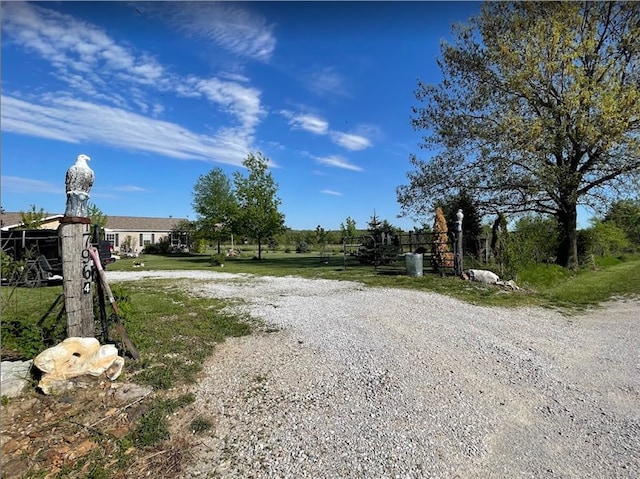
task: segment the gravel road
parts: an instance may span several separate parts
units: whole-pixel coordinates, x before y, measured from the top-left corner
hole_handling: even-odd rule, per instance
[[[266,322],[272,329],[246,337],[226,340],[206,363],[201,383],[195,387],[196,403],[203,416],[214,424],[183,477],[280,478],[638,478],[640,469],[640,299],[619,300],[575,317],[537,308],[511,309],[473,306],[435,293],[368,287],[352,282],[193,272],[107,273],[111,281],[144,276],[192,278],[183,282],[194,294],[246,300],[239,308]]]

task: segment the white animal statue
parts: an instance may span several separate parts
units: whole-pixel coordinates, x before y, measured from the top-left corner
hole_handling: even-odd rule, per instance
[[[124,365],[124,358],[118,355],[117,347],[110,344],[101,346],[97,339],[89,337],[72,337],[66,339],[58,345],[47,349],[36,356],[33,363],[38,369],[44,373],[38,385],[44,394],[66,389],[65,383],[70,379],[85,375],[89,375],[97,377],[104,373],[109,380],[115,380],[120,374]]]
[[[94,173],[87,163],[90,159],[87,155],[81,154],[76,158],[76,162],[67,170],[65,183],[67,199],[65,214],[68,217],[88,217],[88,207],[89,193],[94,181]]]
[[[499,276],[491,271],[485,270],[470,269],[466,272],[470,280],[484,283],[489,284],[496,284],[499,280]]]
[[[517,285],[513,280],[508,281],[504,281],[500,280],[499,276],[491,271],[485,270],[469,269],[466,273],[470,280],[487,284],[494,284],[512,289],[513,290],[518,290],[520,289]]]

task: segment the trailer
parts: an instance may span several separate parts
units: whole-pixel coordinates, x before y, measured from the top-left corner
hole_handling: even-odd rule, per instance
[[[51,282],[62,281],[63,277],[60,237],[57,230],[49,229],[27,229],[25,230],[13,230],[0,232],[0,242],[3,253],[3,264],[7,259],[11,264],[2,267],[2,282],[7,284],[30,287],[45,286]],[[111,254],[109,241],[100,240],[92,243],[98,247],[102,264],[106,265],[115,261]],[[99,237],[98,233],[94,233],[94,237]]]

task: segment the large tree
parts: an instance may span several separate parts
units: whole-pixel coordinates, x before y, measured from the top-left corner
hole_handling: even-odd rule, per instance
[[[256,239],[258,243],[258,258],[261,259],[262,245],[264,240],[283,231],[284,227],[284,215],[278,211],[280,200],[276,195],[278,187],[271,174],[268,170],[268,160],[260,153],[255,154],[251,153],[243,162],[243,166],[248,170],[248,175],[244,176],[239,172],[234,173],[235,194],[238,204],[238,211],[234,221],[234,230],[240,234]]]
[[[238,210],[237,201],[230,180],[220,168],[214,168],[209,173],[200,176],[193,189],[193,208],[196,213],[200,235],[204,238],[217,241],[218,253],[220,253],[220,240],[226,235],[230,234],[232,222]]]
[[[475,196],[485,212],[501,211],[507,214],[533,212],[555,216],[560,232],[558,263],[573,268],[577,266],[576,234],[577,206],[615,197],[640,170],[640,3],[580,2],[496,2],[482,5],[480,14],[465,25],[454,26],[454,44],[443,43],[439,63],[444,78],[438,86],[419,83],[416,96],[421,105],[414,108],[413,127],[427,132],[422,146],[433,151],[433,156],[427,163],[412,156],[410,161],[415,170],[408,173],[409,184],[398,187],[398,199],[406,213],[418,212],[433,200],[465,188]]]

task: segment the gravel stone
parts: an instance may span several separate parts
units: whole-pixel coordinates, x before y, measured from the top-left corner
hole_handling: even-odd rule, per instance
[[[247,337],[227,339],[205,364],[201,382],[194,388],[199,411],[215,425],[202,440],[182,477],[276,478],[478,478],[529,478],[640,477],[640,299],[618,300],[574,317],[539,308],[510,309],[476,306],[430,292],[366,287],[359,283],[193,271],[108,273],[110,281],[147,277],[188,278],[184,285],[195,295],[243,299],[234,308],[264,322],[270,328]]]

